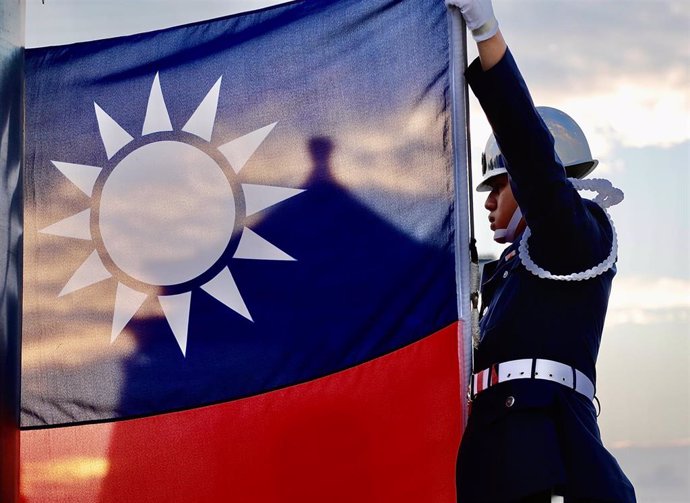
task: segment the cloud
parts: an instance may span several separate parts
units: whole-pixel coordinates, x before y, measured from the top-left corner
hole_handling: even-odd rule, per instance
[[[551,87],[558,86],[567,91],[586,92],[608,87],[612,81],[634,77],[653,77],[656,82],[676,81],[677,86],[688,79],[687,63],[690,58],[689,36],[687,29],[690,18],[690,7],[684,1],[601,1],[573,2],[546,0],[533,0],[518,2],[503,0],[495,0],[496,12],[509,44],[519,52],[526,74],[544,73],[540,81]]]
[[[586,95],[578,95],[563,100],[563,108],[576,111],[578,119],[587,125],[593,134],[590,134],[590,147],[601,156],[610,155],[614,146],[637,147],[655,146],[660,147],[668,147],[681,143],[690,137],[690,128],[688,120],[688,93],[667,83],[662,83],[654,87],[632,82],[619,82],[614,88],[597,93]]]
[[[674,438],[669,440],[652,442],[648,441],[644,442],[627,440],[619,440],[608,443],[608,447],[615,449],[652,449],[667,448],[690,447],[690,438],[684,437],[679,438]]]
[[[615,281],[609,303],[609,307],[606,321],[607,327],[623,324],[630,324],[647,325],[665,322],[678,322],[685,323],[690,322],[690,280],[666,277],[648,278],[636,277],[620,277]]]
[[[617,147],[668,147],[690,139],[690,35],[687,28],[690,24],[690,5],[682,1],[586,2],[554,2],[550,0],[532,0],[520,2],[495,0],[495,9],[507,40],[523,72],[537,104],[548,104],[565,110],[579,122],[589,139],[593,153],[607,164],[617,164],[612,152]]]

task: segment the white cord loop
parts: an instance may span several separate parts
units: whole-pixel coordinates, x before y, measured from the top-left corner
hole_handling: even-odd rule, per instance
[[[611,217],[606,209],[619,203],[625,198],[622,191],[612,185],[610,181],[603,179],[592,179],[582,180],[571,178],[569,180],[577,190],[585,190],[597,192],[596,196],[593,200],[604,210],[612,230],[612,247],[609,256],[602,262],[596,266],[585,271],[564,275],[556,275],[536,265],[530,257],[528,239],[532,233],[528,226],[523,233],[519,245],[519,255],[522,263],[528,271],[540,278],[563,281],[582,281],[596,277],[608,271],[615,263],[617,256],[617,234]]]
[[[613,186],[609,180],[597,178],[593,179],[587,179],[583,180],[574,178],[569,178],[569,180],[577,190],[585,190],[597,192],[597,196],[592,200],[605,209],[618,204],[624,200],[624,193],[619,189]]]

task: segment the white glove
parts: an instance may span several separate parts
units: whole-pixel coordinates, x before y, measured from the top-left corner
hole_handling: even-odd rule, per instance
[[[498,29],[498,24],[493,11],[491,0],[445,0],[446,5],[459,8],[467,26],[471,31],[475,41],[480,42],[489,39],[497,33]]]

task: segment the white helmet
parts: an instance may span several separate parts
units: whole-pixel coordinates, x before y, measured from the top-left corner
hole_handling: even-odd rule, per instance
[[[560,110],[550,107],[541,106],[536,108],[555,140],[555,152],[566,170],[567,177],[578,178],[583,178],[594,170],[599,161],[593,159],[586,139],[581,129],[572,118]],[[482,158],[482,179],[476,190],[480,192],[487,192],[491,190],[491,186],[486,181],[500,174],[507,173],[506,164],[493,134],[491,134],[487,142]]]

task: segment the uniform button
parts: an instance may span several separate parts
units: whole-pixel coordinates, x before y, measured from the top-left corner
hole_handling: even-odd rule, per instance
[[[508,271],[504,271],[503,276],[502,276],[504,279],[508,277],[509,273]]]
[[[509,408],[513,406],[515,402],[515,398],[513,396],[509,396],[506,398],[505,405],[508,409]]]

